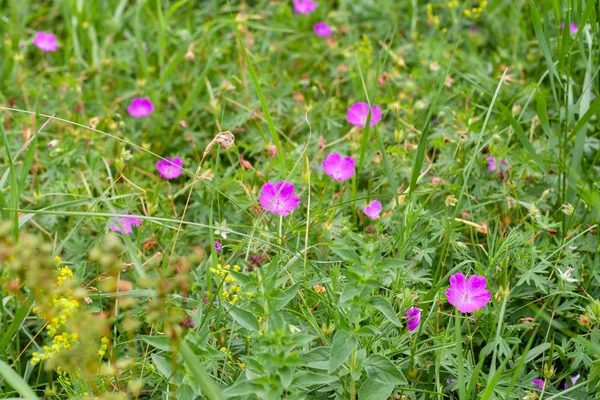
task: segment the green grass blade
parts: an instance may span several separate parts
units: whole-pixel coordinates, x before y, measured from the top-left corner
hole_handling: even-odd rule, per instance
[[[15,314],[13,319],[7,329],[3,334],[0,340],[0,355],[6,354],[6,350],[14,335],[18,330],[29,313],[33,302],[33,296],[29,296],[29,297],[21,306]]]
[[[407,205],[412,198],[422,166],[423,166],[428,139],[430,122],[434,111],[449,73],[457,51],[459,42],[457,42],[454,49],[452,57],[449,62],[445,72],[444,77],[439,84],[426,118],[419,141],[415,158],[413,164],[410,178],[410,182]]]
[[[552,58],[550,47],[547,41],[543,31],[540,13],[539,12],[533,0],[529,0],[533,27],[543,55],[546,60],[549,69],[552,74],[561,85],[562,86],[560,78],[558,74]]]
[[[24,381],[22,377],[17,374],[10,366],[3,361],[0,360],[0,375],[3,376],[7,383],[15,390],[24,398],[28,400],[39,400],[38,396],[35,393],[29,385]]]
[[[236,24],[234,27],[236,37],[240,46],[241,51],[248,68],[250,75],[255,87],[255,89],[260,101],[262,110],[266,119],[271,138],[277,149],[280,164],[283,169],[282,172],[286,171],[286,167],[285,154],[271,116],[266,99],[260,85],[258,76],[244,44]]]
[[[11,179],[10,204],[12,208],[18,208],[19,198],[19,189],[17,173],[13,160],[12,155],[10,150],[8,138],[3,125],[3,121],[0,121],[0,132],[8,161],[9,171]],[[12,216],[13,228],[13,236],[16,242],[18,240],[19,234],[18,217],[18,213],[14,211]]]

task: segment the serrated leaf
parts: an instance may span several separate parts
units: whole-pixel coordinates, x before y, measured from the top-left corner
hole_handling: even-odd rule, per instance
[[[357,339],[349,332],[345,331],[337,331],[334,337],[332,346],[331,351],[331,357],[329,362],[328,373],[332,373],[334,371],[343,364],[353,351],[356,347],[358,343]]]
[[[401,324],[397,316],[395,311],[391,305],[388,300],[381,296],[374,296],[369,299],[369,304],[381,312],[390,322],[396,326],[400,327]]]
[[[251,313],[247,311],[225,302],[225,307],[227,311],[234,320],[243,327],[249,330],[254,331],[259,331],[259,323],[256,317]]]

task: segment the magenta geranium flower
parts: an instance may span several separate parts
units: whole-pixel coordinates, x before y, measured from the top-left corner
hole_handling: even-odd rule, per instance
[[[382,206],[380,202],[376,200],[373,200],[363,210],[365,214],[366,215],[373,220],[375,220],[379,219],[379,215],[382,210]]]
[[[298,197],[294,195],[294,186],[292,183],[285,181],[281,181],[277,183],[268,182],[263,185],[261,190],[261,194],[258,198],[263,209],[278,215],[287,216],[297,207],[300,201]]]
[[[470,313],[483,307],[491,300],[491,294],[486,288],[486,278],[482,276],[473,275],[467,281],[465,277],[462,273],[458,273],[450,277],[450,287],[446,292],[449,303],[456,307],[459,312]]]
[[[336,180],[341,181],[349,179],[355,175],[355,162],[352,158],[347,156],[342,158],[341,154],[333,153],[328,155],[321,165],[323,169],[327,175]]]
[[[153,113],[154,109],[154,105],[149,98],[143,97],[145,98],[134,98],[131,103],[127,110],[130,115],[136,118],[143,118],[148,116]]]
[[[570,33],[572,34],[577,33],[578,29],[578,25],[574,22],[571,22],[570,27]]]
[[[126,217],[118,217],[113,219],[114,223],[111,223],[110,228],[114,231],[120,233],[128,234],[133,232],[133,226],[139,227],[141,224],[141,219],[134,216],[128,216]],[[130,212],[125,214],[130,215]]]
[[[172,159],[168,157],[163,160],[157,161],[156,164],[157,169],[162,177],[168,179],[174,179],[181,175],[183,171],[182,166],[182,161],[178,156]]]
[[[421,318],[421,309],[417,307],[413,307],[406,311],[407,322],[408,326],[408,330],[411,332],[417,328],[419,326]]]
[[[310,0],[294,0],[294,11],[295,13],[304,14],[308,14],[313,12],[318,6],[318,2],[317,2]]]
[[[545,384],[544,380],[540,379],[533,379],[532,382],[535,387],[533,388],[540,391],[544,389]]]
[[[327,37],[331,35],[332,34],[332,30],[329,25],[325,22],[320,22],[316,24],[315,24],[313,28],[314,31],[317,36],[322,37]]]
[[[351,106],[347,113],[347,118],[348,122],[356,126],[362,127],[366,126],[367,119],[369,112],[369,104],[365,102],[359,102]],[[371,109],[370,126],[372,127],[381,120],[381,111],[379,107],[375,103]]]
[[[571,34],[577,33],[578,30],[578,26],[575,22],[571,22],[570,24],[570,28],[569,30]],[[561,30],[564,29],[565,25],[564,20],[560,25]]]
[[[54,34],[43,32],[38,32],[35,36],[34,41],[33,39],[33,44],[41,50],[45,52],[53,52],[57,50],[59,45],[56,37]]]

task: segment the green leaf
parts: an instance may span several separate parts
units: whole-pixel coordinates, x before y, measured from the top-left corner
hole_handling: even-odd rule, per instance
[[[296,295],[300,287],[300,283],[297,283],[285,290],[279,290],[274,297],[275,303],[275,309],[278,310],[286,306]]]
[[[204,395],[210,400],[224,400],[223,396],[210,376],[202,366],[198,357],[193,352],[185,342],[181,344],[179,351],[194,378],[199,384],[202,389]]]
[[[228,312],[233,319],[239,324],[246,329],[253,331],[259,331],[259,323],[256,317],[251,313],[247,311],[225,302],[225,307]]]
[[[257,393],[262,387],[246,380],[241,381],[237,381],[234,385],[227,388],[222,393],[228,398],[235,396],[248,396]]]
[[[371,378],[381,382],[383,384],[404,385],[408,383],[401,371],[385,356],[376,354],[371,356],[364,361],[364,366],[370,379]]]
[[[144,342],[160,350],[165,351],[170,351],[171,349],[170,340],[168,337],[164,336],[154,336],[142,335],[141,337]]]
[[[28,400],[39,400],[35,393],[32,389],[23,378],[16,373],[10,366],[3,361],[0,360],[0,374],[9,385],[23,397]]]
[[[387,400],[391,394],[395,387],[395,385],[391,384],[383,384],[379,381],[371,378],[368,378],[361,386],[358,393],[358,400]]]
[[[337,331],[334,337],[332,346],[331,351],[331,357],[329,362],[328,373],[332,373],[334,371],[343,364],[353,351],[356,347],[358,343],[357,339],[348,331]]]
[[[310,371],[300,371],[295,374],[293,385],[300,387],[303,387],[317,385],[322,385],[330,383],[340,379],[336,376],[321,373],[317,373]]]
[[[151,357],[152,360],[157,369],[164,378],[168,381],[172,383],[174,376],[173,367],[171,362],[164,357],[157,354],[152,354]]]
[[[369,299],[369,304],[373,307],[380,311],[390,322],[396,326],[400,327],[401,324],[397,316],[395,311],[391,305],[388,300],[381,296],[374,296]]]

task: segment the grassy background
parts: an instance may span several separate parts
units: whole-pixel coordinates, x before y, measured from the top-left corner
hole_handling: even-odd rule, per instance
[[[0,1],[0,118],[3,127],[1,219],[12,223],[3,240],[0,334],[0,397],[79,398],[89,396],[141,398],[338,398],[385,399],[392,395],[414,399],[471,398],[597,398],[600,376],[598,214],[600,207],[598,158],[600,93],[597,3],[569,1],[514,1],[435,3],[380,1],[323,1],[312,15],[292,14],[292,1]],[[79,308],[86,318],[101,315],[99,331],[67,323],[85,342],[100,346],[100,337],[110,338],[107,353],[81,366],[74,348],[59,356],[54,365],[31,364],[32,353],[51,341],[43,330],[45,320],[29,309],[44,300],[41,260],[59,255],[92,300]],[[445,296],[449,276],[457,272],[486,276],[493,299],[480,313],[455,315]],[[256,199],[264,182],[287,179],[295,184],[302,205],[285,219],[263,213]],[[321,161],[331,152],[350,155],[358,162],[357,175],[347,182],[334,182],[321,170]],[[384,119],[372,129],[358,129],[345,122],[346,109],[359,100],[380,105]],[[209,270],[220,264],[242,266],[233,276],[248,296],[233,308],[221,295],[226,283]],[[128,211],[143,216],[142,226],[113,246],[107,236],[112,218]],[[161,179],[154,166],[159,157],[182,157],[186,173],[172,182]],[[125,112],[133,97],[149,97],[157,108],[151,116],[137,121]],[[55,33],[61,45],[56,53],[43,53],[30,43],[37,30]],[[233,132],[236,145],[227,151],[217,146],[203,159],[206,147],[219,131]],[[409,335],[403,313],[414,304],[424,309],[421,327]],[[383,219],[372,223],[361,211],[371,198],[384,203]],[[324,20],[335,28],[332,38],[315,37],[311,26]],[[508,163],[504,170],[489,172],[485,158],[491,156]],[[106,276],[132,284],[125,290],[100,285]],[[580,29],[574,34],[560,28],[561,21],[576,21]],[[544,392],[532,390],[535,377],[547,380]],[[580,373],[576,387],[563,391],[563,383]],[[464,9],[484,8],[479,18],[465,16]],[[212,246],[214,239],[225,245],[220,256]],[[575,283],[560,278],[571,267]],[[104,261],[93,248],[115,257]],[[38,250],[24,257],[26,245]],[[259,269],[255,259],[267,254]],[[276,158],[267,149],[278,146]]]

